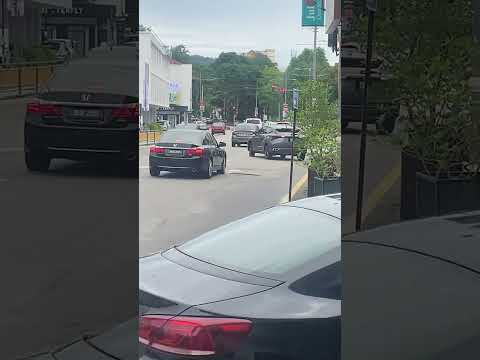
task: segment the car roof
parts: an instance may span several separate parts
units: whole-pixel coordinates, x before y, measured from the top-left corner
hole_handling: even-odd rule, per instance
[[[344,236],[344,240],[350,242],[360,242],[383,246],[390,246],[431,256],[467,267],[473,271],[480,272],[480,231],[480,211],[476,211],[438,217],[402,222]]]
[[[312,197],[308,198],[291,202],[283,205],[286,206],[297,207],[319,212],[323,213],[341,220],[341,193],[336,193],[338,194],[334,194]]]

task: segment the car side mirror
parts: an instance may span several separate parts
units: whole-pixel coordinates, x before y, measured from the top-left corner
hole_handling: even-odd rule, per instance
[[[219,142],[218,147],[226,147],[226,143],[224,142]]]

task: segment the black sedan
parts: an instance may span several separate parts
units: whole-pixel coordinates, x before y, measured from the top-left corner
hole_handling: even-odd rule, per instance
[[[207,130],[203,130],[187,127],[180,127],[182,128],[172,129],[167,131],[161,136],[160,141],[150,148],[149,165],[151,176],[159,176],[161,171],[167,171],[174,172],[185,171],[196,174],[200,174],[206,178],[211,178],[214,172],[221,174],[225,174],[226,169],[227,156],[224,148],[226,144],[222,142],[218,143],[214,136]]]
[[[292,126],[280,125],[274,126],[265,126],[258,130],[252,138],[248,142],[249,156],[254,157],[256,153],[263,153],[267,159],[271,159],[275,156],[279,156],[283,159],[288,155],[292,155],[292,146],[293,130]],[[303,160],[305,157],[305,151],[301,149],[301,137],[300,132],[297,128],[295,141],[296,145],[294,149],[294,154],[299,160]]]
[[[232,147],[239,146],[243,144],[248,144],[249,140],[253,137],[258,130],[259,128],[257,125],[245,123],[243,123],[236,125],[234,129],[231,136],[231,141]]]
[[[26,167],[31,171],[48,171],[51,159],[58,158],[77,160],[117,160],[127,165],[133,171],[138,171],[138,127],[139,123],[138,88],[130,85],[138,80],[138,62],[135,57],[135,50],[128,47],[117,47],[114,54],[98,51],[94,52],[91,57],[70,62],[69,65],[58,68],[38,97],[27,105],[24,129],[24,146]],[[112,62],[117,58],[123,59]]]
[[[219,228],[182,245],[157,254],[140,259],[139,288],[140,324],[139,329],[140,355],[142,360],[163,359],[192,359],[196,358],[245,360],[256,359],[340,359],[341,278],[340,253],[341,222],[340,217],[341,195],[330,195],[280,205]]]

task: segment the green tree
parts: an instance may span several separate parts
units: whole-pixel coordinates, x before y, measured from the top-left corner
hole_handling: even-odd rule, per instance
[[[301,93],[300,107],[298,117],[299,126],[302,130],[303,135],[302,144],[307,152],[308,156],[307,161],[308,165],[322,177],[327,178],[341,175],[341,164],[340,123],[337,104],[330,101],[330,86],[328,80],[324,80],[310,81],[303,82],[300,87]]]

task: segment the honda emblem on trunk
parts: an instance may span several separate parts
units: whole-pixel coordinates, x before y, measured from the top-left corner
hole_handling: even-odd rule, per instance
[[[81,96],[81,100],[84,102],[89,102],[91,97],[91,95],[89,94],[82,94]]]

